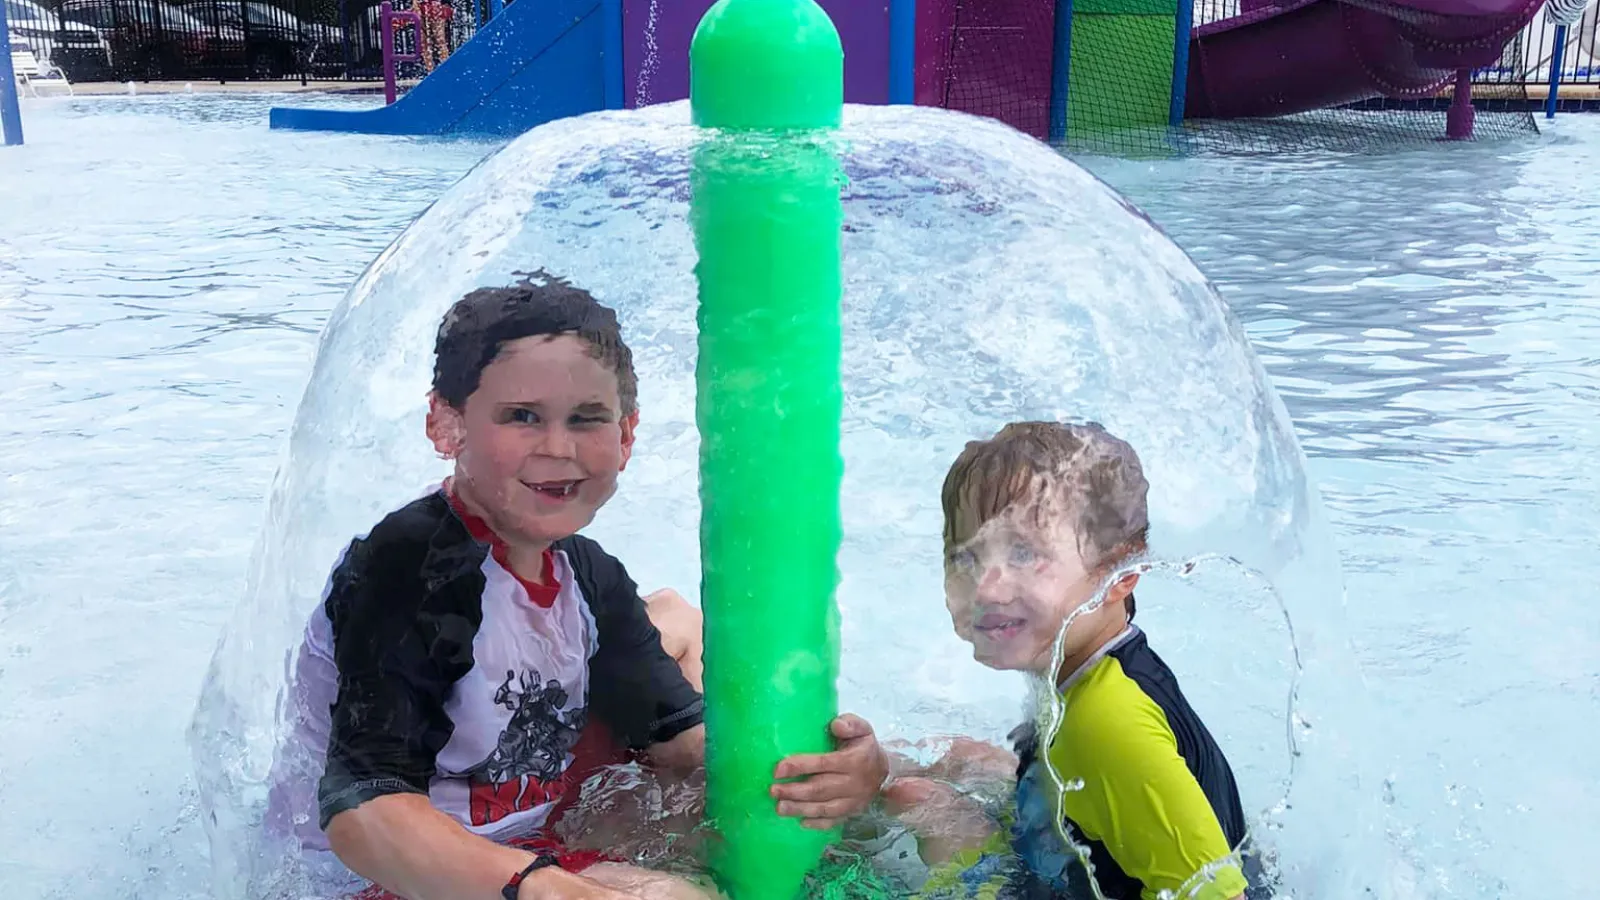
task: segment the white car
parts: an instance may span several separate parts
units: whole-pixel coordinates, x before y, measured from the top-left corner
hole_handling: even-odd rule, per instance
[[[68,79],[75,82],[103,80],[109,77],[111,71],[110,46],[98,30],[80,22],[64,19],[55,12],[44,8],[29,0],[5,0],[10,35],[23,39],[40,62],[46,61],[62,70]]]

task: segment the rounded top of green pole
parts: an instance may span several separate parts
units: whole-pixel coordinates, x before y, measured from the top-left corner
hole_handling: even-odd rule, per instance
[[[838,31],[825,11],[813,0],[720,0],[702,17],[690,49],[691,106],[695,125],[734,130],[758,129],[775,130],[837,127],[842,120],[844,55]]]

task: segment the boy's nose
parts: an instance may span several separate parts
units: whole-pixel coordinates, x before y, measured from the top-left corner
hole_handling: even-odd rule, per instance
[[[1003,604],[1011,601],[1013,592],[1004,566],[985,567],[977,583],[977,595],[979,600],[987,605]]]
[[[542,440],[537,443],[534,449],[537,455],[558,458],[572,458],[575,454],[575,440],[570,430],[560,425],[556,425],[543,430]]]

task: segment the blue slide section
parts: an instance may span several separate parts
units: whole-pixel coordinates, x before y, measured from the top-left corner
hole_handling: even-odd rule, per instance
[[[622,106],[621,0],[516,0],[505,7],[442,64],[392,105],[369,110],[340,110],[273,108],[270,113],[271,128],[404,135],[468,134],[510,136],[555,119]]]

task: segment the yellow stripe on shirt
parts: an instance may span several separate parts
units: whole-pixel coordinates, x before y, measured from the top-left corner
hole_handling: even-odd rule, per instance
[[[1220,866],[1210,880],[1197,873],[1230,855],[1231,849],[1208,799],[1179,751],[1176,738],[1161,707],[1127,675],[1116,657],[1107,655],[1063,691],[1066,713],[1048,754],[1050,762],[1065,784],[1082,783],[1082,789],[1066,791],[1062,810],[1085,838],[1101,842],[1124,872],[1142,884],[1142,900],[1155,900],[1163,890],[1182,900],[1230,900],[1244,892],[1248,884],[1236,863]]]

